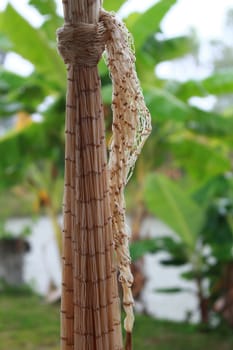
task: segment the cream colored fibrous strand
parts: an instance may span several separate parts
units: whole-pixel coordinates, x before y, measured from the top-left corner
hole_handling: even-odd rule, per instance
[[[124,325],[127,332],[131,333],[134,321],[133,308],[133,300],[131,288],[133,281],[133,277],[130,269],[129,236],[125,218],[125,210],[124,189],[128,181],[132,174],[136,160],[145,142],[151,131],[151,119],[150,114],[145,104],[143,95],[140,86],[135,67],[135,56],[132,47],[132,38],[125,25],[112,14],[102,10],[100,18],[104,23],[110,33],[110,37],[106,44],[106,59],[113,85],[113,99],[112,103],[113,119],[113,123],[112,127],[113,133],[110,145],[109,167],[110,179],[110,197],[113,220],[113,228],[114,240],[118,266],[120,273],[120,280],[123,290],[123,304],[126,314]]]

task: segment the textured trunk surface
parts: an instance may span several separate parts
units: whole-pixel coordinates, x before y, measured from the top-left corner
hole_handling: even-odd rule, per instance
[[[66,112],[66,135],[65,170],[64,215],[63,250],[63,275],[61,313],[61,350],[108,350],[123,349],[120,319],[120,312],[114,253],[112,227],[108,185],[108,176],[104,126],[103,109],[100,92],[100,79],[98,75],[97,67],[82,67],[69,64],[68,69],[68,86]],[[86,0],[63,0],[65,23],[76,24],[80,22],[96,23],[98,19],[100,1]]]

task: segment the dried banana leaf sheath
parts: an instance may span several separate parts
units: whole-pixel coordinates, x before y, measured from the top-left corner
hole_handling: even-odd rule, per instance
[[[130,270],[129,239],[125,216],[124,189],[132,173],[137,158],[151,130],[151,120],[149,111],[146,107],[135,67],[135,57],[132,47],[132,39],[125,25],[112,14],[100,9],[100,1],[64,0],[65,26],[58,30],[58,49],[68,68],[68,86],[66,112],[66,150],[64,208],[63,279],[61,319],[62,323],[62,350],[74,349],[107,350],[123,349],[120,319],[120,311],[115,261],[116,260],[123,292],[123,305],[126,315],[124,322],[126,333],[126,350],[132,350],[132,331],[134,322],[132,290],[133,277]],[[97,70],[97,64],[102,54],[106,48],[106,59],[113,85],[113,99],[112,104],[113,120],[108,165],[107,162],[102,103],[100,93],[100,81]]]
[[[97,61],[95,67],[66,61],[68,68],[68,83],[66,113],[65,187],[64,196],[64,214],[62,290],[61,317],[61,350],[104,350],[123,349],[120,320],[120,310],[114,253],[112,227],[108,183],[107,161],[105,139],[103,109],[100,92],[100,81],[97,70]],[[81,22],[97,23],[100,1],[66,1],[64,4],[65,21],[71,26]]]

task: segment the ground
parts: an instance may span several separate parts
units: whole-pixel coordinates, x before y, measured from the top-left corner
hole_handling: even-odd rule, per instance
[[[12,294],[8,295],[0,293],[0,349],[3,350],[59,350],[59,305],[48,305],[42,300],[34,295],[27,295],[23,294],[19,295]],[[228,350],[233,349],[233,334],[229,331],[220,332],[209,331],[208,333],[201,331],[196,327],[181,323],[175,323],[155,320],[147,316],[137,315],[134,336],[134,350],[180,350],[204,350],[208,349],[213,350]]]

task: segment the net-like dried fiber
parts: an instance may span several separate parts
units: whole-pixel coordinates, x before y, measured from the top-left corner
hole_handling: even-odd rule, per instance
[[[116,275],[116,259],[120,273],[120,279],[123,289],[123,303],[126,313],[125,328],[127,333],[125,350],[130,350],[132,346],[131,333],[133,325],[133,300],[131,290],[133,279],[130,269],[130,259],[128,245],[129,239],[125,222],[124,188],[132,173],[136,159],[151,129],[149,112],[146,108],[135,70],[135,59],[131,46],[131,38],[125,26],[112,15],[102,10],[99,17],[100,0],[63,0],[65,23],[64,27],[58,30],[58,48],[68,68],[68,86],[66,110],[65,190],[64,197],[63,264],[61,316],[61,350],[123,350],[122,340],[118,289]],[[100,92],[100,81],[97,70],[97,65],[105,46],[106,58],[113,83],[113,133],[110,149],[110,156],[108,165],[105,141],[103,109]]]
[[[123,288],[123,305],[126,312],[126,317],[124,325],[127,332],[132,332],[134,319],[133,312],[133,299],[131,289],[133,278],[130,268],[129,239],[128,230],[126,226],[125,213],[124,189],[133,172],[134,166],[138,156],[151,130],[151,119],[150,114],[145,104],[139,81],[136,73],[135,64],[135,57],[132,42],[132,38],[123,22],[119,21],[114,14],[102,10],[100,18],[104,23],[106,28],[110,32],[110,36],[106,43],[106,59],[113,85],[113,97],[112,102],[113,120],[112,129],[113,133],[110,145],[109,170],[110,174],[110,203],[111,201],[113,231],[115,247],[120,274],[119,278]]]

